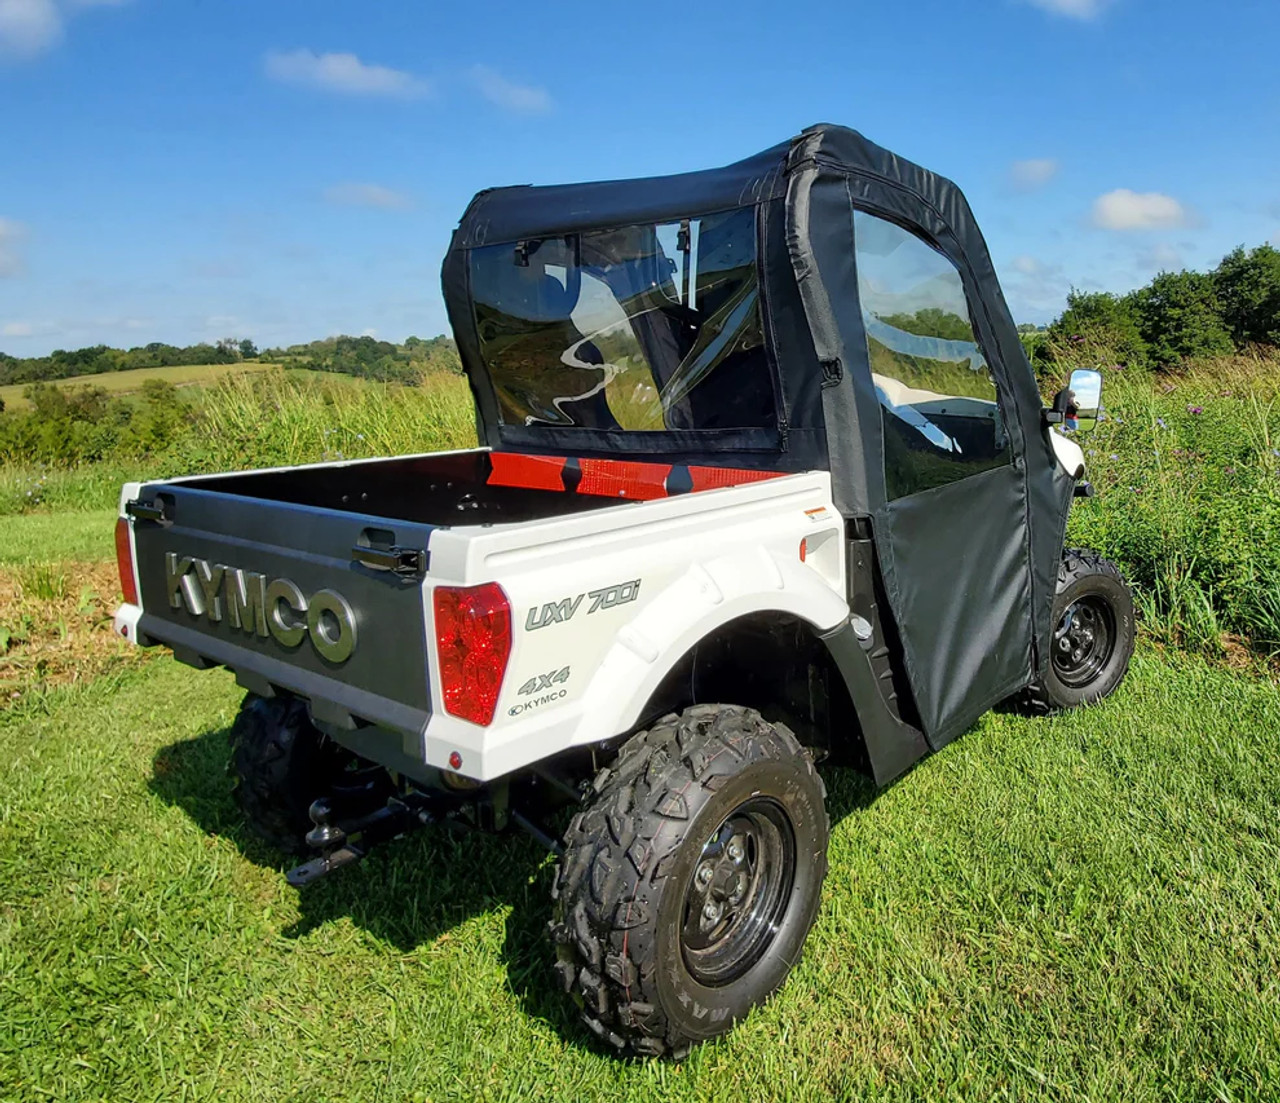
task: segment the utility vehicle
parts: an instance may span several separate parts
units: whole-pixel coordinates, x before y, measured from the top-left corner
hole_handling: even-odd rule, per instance
[[[279,847],[313,855],[289,875],[300,886],[417,825],[448,820],[496,831],[517,825],[560,853],[550,930],[557,976],[599,1038],[630,1053],[675,1055],[726,1030],[785,981],[816,918],[830,827],[816,761],[861,767],[885,785],[1007,698],[1042,712],[1096,701],[1116,687],[1128,665],[1134,634],[1131,595],[1115,568],[1090,552],[1062,549],[1069,503],[1087,490],[1082,450],[1060,428],[1082,432],[1099,407],[1100,376],[1083,371],[1046,409],[967,202],[954,185],[843,128],[821,124],[752,158],[712,171],[628,181],[485,190],[468,206],[443,263],[444,299],[476,405],[480,449],[127,484],[116,536],[124,595],[116,631],[139,645],[164,644],[185,664],[229,667],[248,693],[232,737],[238,800],[252,826]],[[549,824],[572,817],[559,843]]]

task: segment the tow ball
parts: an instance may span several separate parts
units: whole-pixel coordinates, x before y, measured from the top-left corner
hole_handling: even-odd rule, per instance
[[[362,816],[338,822],[332,802],[326,798],[317,799],[309,806],[308,813],[314,826],[306,835],[307,844],[321,853],[286,873],[287,882],[296,888],[301,888],[342,867],[362,859],[374,845],[402,836],[417,828],[436,822],[436,817],[428,807],[425,798],[410,794],[391,798],[386,805]]]

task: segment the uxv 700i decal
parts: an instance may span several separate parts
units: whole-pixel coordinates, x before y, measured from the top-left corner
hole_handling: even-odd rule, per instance
[[[642,580],[634,580],[625,583],[615,584],[558,601],[531,608],[526,619],[526,629],[530,631],[542,628],[554,623],[565,622],[573,618],[585,597],[592,599],[587,615],[636,600]]]
[[[168,552],[165,557],[166,585],[170,606],[218,623],[225,619],[234,627],[265,639],[269,635],[286,648],[297,647],[308,634],[318,654],[332,663],[346,662],[356,646],[356,624],[354,612],[344,596],[325,588],[307,598],[296,584],[287,578],[269,579],[263,574]]]

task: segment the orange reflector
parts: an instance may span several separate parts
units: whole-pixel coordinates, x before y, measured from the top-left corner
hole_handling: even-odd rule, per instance
[[[517,453],[491,452],[490,457],[491,470],[487,481],[488,485],[555,491],[564,491],[562,473],[566,464],[565,457],[549,457],[528,455]]]
[[[802,538],[799,545],[799,558],[802,563],[806,561],[807,551],[807,538]]]
[[[666,479],[672,469],[671,465],[634,461],[582,459],[579,464],[581,476],[577,489],[578,494],[641,500],[649,500],[666,497]]]
[[[121,517],[117,521],[115,531],[115,543],[120,584],[124,602],[133,605],[139,604],[134,569],[129,524],[127,518]]]
[[[696,466],[692,465],[688,468],[691,478],[692,488],[694,492],[744,484],[778,477],[782,473],[751,469],[723,468]]]

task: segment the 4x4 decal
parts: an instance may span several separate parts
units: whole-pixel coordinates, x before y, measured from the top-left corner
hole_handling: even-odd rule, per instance
[[[554,685],[566,682],[570,675],[570,667],[566,666],[558,670],[554,670],[545,674],[538,675],[525,682],[518,690],[519,695],[525,695],[549,689]]]
[[[556,623],[566,622],[574,616],[585,598],[592,598],[591,603],[587,611],[588,615],[603,609],[607,609],[636,600],[642,580],[638,579],[579,594],[574,598],[566,598],[530,608],[526,620],[526,629],[532,631]]]

